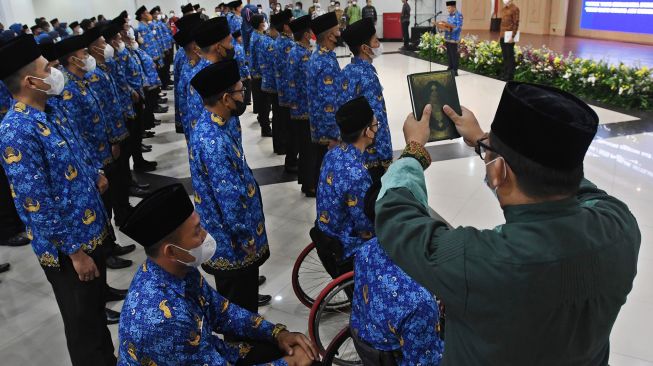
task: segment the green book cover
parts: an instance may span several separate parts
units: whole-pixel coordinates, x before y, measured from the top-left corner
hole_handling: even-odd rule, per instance
[[[452,70],[440,71],[412,74],[407,76],[413,111],[417,120],[421,119],[424,107],[428,104],[432,104],[432,112],[430,120],[430,128],[431,132],[429,142],[451,139],[455,139],[460,137],[453,122],[449,117],[445,115],[442,109],[444,105],[448,105],[452,108],[459,114],[462,114],[458,96],[455,78]]]

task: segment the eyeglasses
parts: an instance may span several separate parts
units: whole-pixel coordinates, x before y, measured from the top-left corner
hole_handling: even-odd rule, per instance
[[[475,148],[475,152],[478,154],[481,159],[485,161],[486,156],[488,151],[491,151],[496,153],[497,151],[492,148],[488,145],[482,142],[488,140],[488,136],[477,141],[477,144]]]
[[[244,97],[248,89],[244,87],[241,89],[237,90],[233,90],[226,92],[229,94],[233,94],[242,93],[240,94]]]

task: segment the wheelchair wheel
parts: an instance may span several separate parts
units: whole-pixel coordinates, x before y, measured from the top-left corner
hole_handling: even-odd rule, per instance
[[[341,365],[346,366],[363,365],[357,352],[351,336],[351,329],[347,326],[339,332],[328,347],[323,358],[323,364],[327,366],[332,365]]]
[[[310,309],[314,305],[315,299],[319,294],[321,290],[325,288],[333,279],[325,269],[319,257],[314,243],[310,243],[299,255],[294,265],[291,279],[293,290],[300,302]]]
[[[320,294],[316,299],[309,316],[309,334],[311,338],[316,344],[322,355],[324,355],[326,348],[335,338],[344,326],[348,324],[351,310],[351,298],[353,294],[354,284],[353,271],[342,275],[331,282]]]

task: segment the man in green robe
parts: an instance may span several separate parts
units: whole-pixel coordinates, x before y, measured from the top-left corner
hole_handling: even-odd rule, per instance
[[[473,114],[465,108],[461,117],[445,105],[444,112],[452,118],[465,142],[477,152],[486,163],[486,184],[495,193],[504,213],[506,223],[491,230],[481,230],[471,227],[448,228],[445,222],[430,217],[427,208],[427,194],[423,170],[429,166],[430,158],[424,147],[429,135],[428,122],[432,107],[427,106],[420,122],[409,116],[403,127],[407,146],[399,160],[392,164],[382,180],[383,185],[376,204],[376,232],[381,245],[396,264],[444,302],[446,308],[445,349],[442,365],[557,365],[607,365],[610,353],[609,338],[614,322],[631,289],[636,270],[641,237],[636,220],[626,205],[583,178],[583,158],[597,130],[598,117],[586,104],[572,95],[550,87],[511,82],[506,85],[490,132],[484,134]]]

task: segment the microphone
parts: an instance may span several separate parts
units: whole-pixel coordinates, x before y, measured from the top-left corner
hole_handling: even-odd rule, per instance
[[[440,12],[437,12],[435,16],[437,16],[443,13],[443,11],[438,11]]]

